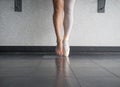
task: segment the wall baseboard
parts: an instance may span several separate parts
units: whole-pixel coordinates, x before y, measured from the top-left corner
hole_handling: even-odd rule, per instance
[[[45,54],[43,53],[55,54],[55,46],[0,46],[0,53],[16,52],[28,52],[33,53],[37,52],[41,53]],[[78,54],[82,52],[120,52],[120,46],[72,46],[70,47],[71,51],[70,52],[74,54]]]

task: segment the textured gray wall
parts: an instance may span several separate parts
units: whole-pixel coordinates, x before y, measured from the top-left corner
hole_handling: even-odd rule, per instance
[[[55,35],[53,26],[52,17],[53,11],[52,0],[23,0],[23,11],[19,13],[20,12],[14,12],[14,0],[0,0],[0,46],[6,45],[11,46],[19,46],[17,45],[24,46],[52,46],[56,45]],[[71,34],[70,45],[73,46],[120,46],[120,33],[119,35],[120,29],[120,10],[119,12],[120,6],[120,0],[107,0],[106,5],[106,11],[104,14],[100,13],[97,13],[97,0],[77,0],[75,7],[74,14],[74,19],[75,17],[73,29]]]

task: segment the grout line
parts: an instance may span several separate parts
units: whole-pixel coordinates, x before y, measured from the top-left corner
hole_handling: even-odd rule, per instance
[[[114,73],[107,68],[95,62],[95,61],[91,59],[92,62],[105,70],[110,73],[114,76],[118,78],[119,80],[120,78],[120,76]]]
[[[79,81],[77,77],[72,69],[72,68],[68,62],[69,67],[73,74],[76,80],[80,87],[82,87],[80,82]]]

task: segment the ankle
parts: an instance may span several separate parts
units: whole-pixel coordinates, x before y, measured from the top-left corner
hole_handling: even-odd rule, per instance
[[[57,44],[61,44],[62,42],[62,40],[57,40],[56,42]]]
[[[57,45],[59,45],[59,46],[63,44],[63,42],[61,41],[57,41]]]
[[[63,43],[68,42],[70,41],[68,39],[64,39],[63,42]]]
[[[63,41],[66,42],[70,41],[69,40],[68,38],[64,37]]]

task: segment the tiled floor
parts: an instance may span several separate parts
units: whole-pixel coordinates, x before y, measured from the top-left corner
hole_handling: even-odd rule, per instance
[[[88,54],[72,55],[69,57],[58,57],[54,55],[49,55],[29,54],[27,55],[23,54],[11,54],[7,55],[0,55],[0,87],[120,87],[120,54]]]

